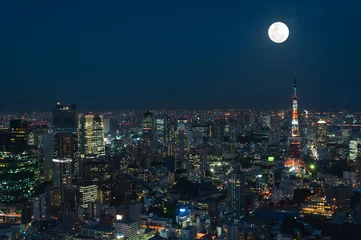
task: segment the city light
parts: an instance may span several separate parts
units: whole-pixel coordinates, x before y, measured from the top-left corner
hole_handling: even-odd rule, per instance
[[[41,41],[43,48],[38,49],[39,41],[23,41],[21,37],[34,36],[40,31],[52,36],[62,30],[62,26],[49,27],[36,21],[27,21],[23,27],[11,20],[5,23],[10,26],[2,35],[3,42],[20,44],[5,44],[9,49],[2,54],[2,102],[0,118],[0,233],[19,239],[36,238],[58,239],[62,238],[127,240],[166,239],[311,239],[353,239],[358,237],[361,224],[361,136],[361,110],[357,107],[359,83],[356,65],[359,43],[356,34],[343,34],[342,38],[329,36],[333,29],[334,15],[316,14],[301,24],[288,23],[293,34],[282,50],[278,44],[266,44],[266,49],[252,56],[255,45],[264,44],[268,19],[261,16],[259,9],[243,1],[230,5],[218,0],[211,9],[219,16],[215,19],[207,4],[188,4],[180,6],[173,1],[161,5],[148,1],[146,7],[133,3],[120,6],[101,3],[86,5],[91,14],[101,10],[108,15],[100,18],[80,10],[76,28],[84,31],[61,31],[65,38],[77,43],[89,40],[91,48],[84,50],[81,44],[71,44],[69,52],[69,40],[62,48],[50,41]],[[328,12],[337,12],[340,20],[357,13],[361,2],[346,11],[338,11],[350,5],[346,2],[326,5]],[[317,58],[318,68],[311,71],[293,64],[300,77],[300,89],[297,76],[288,68],[279,68],[280,64],[312,61]],[[109,40],[117,25],[111,20],[135,16],[135,21],[126,21],[118,41]],[[242,34],[242,44],[235,32],[239,33],[238,18],[227,17],[232,12],[246,20],[256,16],[258,20],[245,22],[241,32],[250,29],[258,34]],[[51,10],[53,22],[63,21],[68,9],[54,5]],[[52,51],[45,52],[48,59],[78,61],[70,67],[39,59],[50,45]],[[298,1],[288,4],[305,18],[310,4]],[[334,46],[343,45],[343,51],[322,48],[322,44],[302,46],[303,38]],[[5,12],[14,19],[24,20],[23,10],[8,8]],[[266,14],[285,22],[290,20],[270,7]],[[95,29],[96,42],[87,36],[95,21],[105,28]],[[274,42],[286,32],[273,27],[270,35]],[[18,49],[35,51],[23,61]],[[27,8],[26,17],[39,15],[38,8]],[[312,4],[312,11],[319,13],[325,10],[323,4]],[[303,50],[290,54],[281,54],[290,47]],[[212,58],[225,50],[239,50],[243,50]],[[175,53],[181,53],[181,58],[174,68]],[[315,29],[313,24],[321,21],[325,27]],[[354,21],[347,21],[353,29],[358,29]],[[345,66],[354,71],[342,75]],[[9,68],[14,59],[21,63]],[[93,56],[79,58],[79,46],[82,55]],[[334,69],[328,66],[332,59]],[[246,61],[235,62],[239,57]]]

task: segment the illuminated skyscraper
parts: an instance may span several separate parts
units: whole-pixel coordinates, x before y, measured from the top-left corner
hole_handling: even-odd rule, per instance
[[[142,121],[142,126],[143,128],[142,135],[141,150],[140,158],[138,163],[140,167],[147,167],[150,163],[152,160],[152,153],[154,128],[154,124],[153,115],[151,112],[147,111],[146,113],[145,111]]]
[[[0,203],[5,203],[10,204],[25,200],[33,195],[35,183],[36,157],[27,152],[18,153],[4,152],[0,152]]]
[[[153,135],[154,126],[153,115],[151,112],[148,111],[144,113],[142,124],[143,128],[143,139],[151,139]]]
[[[37,167],[37,156],[34,155],[33,152],[27,151],[28,146],[27,135],[27,123],[22,120],[12,120],[10,123],[10,127],[9,132],[5,133],[4,134],[1,139],[0,145],[3,146],[0,153],[0,203],[7,204],[11,204],[23,201],[32,196],[34,192],[35,180],[35,174]]]
[[[168,120],[169,122],[168,115],[162,112],[162,113],[157,114],[154,120],[154,136],[156,141],[160,146],[162,150],[166,152],[167,150],[167,146],[169,138],[169,132],[168,125],[169,127]]]
[[[84,184],[86,185],[79,186],[79,191],[81,195],[80,200],[80,204],[82,208],[87,208],[89,203],[93,203],[97,201],[98,199],[98,187],[95,185],[88,185]]]
[[[355,160],[357,158],[358,150],[358,144],[356,140],[350,140],[349,145],[349,154],[350,160]]]
[[[175,152],[174,156],[176,156],[177,160],[177,166],[182,166],[186,168],[189,166],[189,162],[190,142],[190,133],[189,129],[188,120],[184,119],[179,119],[177,122],[177,131],[174,132],[173,137],[174,142],[175,146]]]
[[[291,135],[289,138],[289,155],[286,161],[285,162],[285,166],[288,167],[292,170],[296,171],[301,178],[302,174],[302,168],[308,169],[305,164],[301,156],[301,140],[299,132],[298,111],[298,106],[297,87],[296,74],[294,74],[294,94],[292,99],[293,99],[292,117],[291,130]]]
[[[327,143],[327,123],[325,121],[321,120],[319,122],[318,120],[316,127],[317,127],[316,132],[316,144],[317,148],[325,148]]]
[[[83,115],[79,117],[79,133],[78,137],[79,145],[79,150],[80,154],[84,155],[88,155],[105,156],[104,129],[103,116],[91,114],[86,114],[88,115]]]

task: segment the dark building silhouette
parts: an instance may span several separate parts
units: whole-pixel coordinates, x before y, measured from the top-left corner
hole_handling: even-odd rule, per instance
[[[240,171],[239,167],[235,167],[237,168],[231,172],[230,175],[228,190],[228,196],[231,213],[233,220],[240,220],[241,217],[245,216],[246,211],[245,206],[246,182],[246,178],[245,173],[244,173]]]
[[[18,153],[20,152],[27,151],[28,149],[28,123],[24,120],[11,120],[10,123],[10,140],[9,151]]]
[[[176,158],[173,156],[168,156],[166,157],[165,158],[165,163],[168,171],[171,172],[175,172],[176,168]]]
[[[57,133],[62,132],[69,132],[76,133],[77,129],[77,118],[76,105],[74,104],[66,106],[64,105],[60,105],[60,103],[58,103],[52,107],[52,127],[53,131]]]
[[[78,173],[79,171],[79,162],[77,158],[76,153],[78,149],[77,138],[77,117],[76,106],[75,104],[69,105],[62,105],[58,102],[52,109],[52,127],[54,134],[54,142],[53,144],[54,148],[53,150],[54,158],[59,159],[67,158],[72,160],[72,166],[71,170],[73,174],[75,172]]]
[[[113,174],[112,189],[112,201],[116,204],[123,204],[129,202],[132,198],[133,193],[134,189],[135,186],[133,185],[132,178],[130,175],[125,174],[118,172],[120,173],[117,173]]]
[[[75,168],[77,149],[78,147],[76,135],[73,135],[75,134],[68,132],[70,133],[56,133],[54,136],[54,158],[57,159],[62,159],[66,158],[72,160],[72,164],[71,171],[74,172]]]

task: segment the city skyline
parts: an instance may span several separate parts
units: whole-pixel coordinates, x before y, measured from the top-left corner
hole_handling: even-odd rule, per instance
[[[358,45],[361,35],[355,30],[361,26],[357,19],[360,3],[356,2],[351,5],[340,5],[333,1],[318,1],[312,4],[286,1],[249,3],[208,1],[173,3],[162,1],[156,3],[138,2],[117,2],[101,5],[94,1],[72,3],[65,1],[43,1],[33,4],[23,1],[4,3],[1,14],[3,36],[0,41],[2,53],[0,59],[2,66],[0,76],[3,82],[0,109],[20,111],[31,109],[44,111],[49,109],[49,104],[56,102],[76,103],[80,109],[154,109],[158,108],[177,109],[255,108],[278,109],[290,109],[292,72],[298,72],[300,109],[358,108],[359,97],[355,90],[359,87],[357,68],[358,57],[361,49]],[[267,35],[267,29],[275,21],[285,22],[290,30],[289,40],[280,45],[271,42]]]

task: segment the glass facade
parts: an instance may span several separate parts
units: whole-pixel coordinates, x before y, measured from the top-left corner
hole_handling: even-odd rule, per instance
[[[55,105],[54,104],[52,111],[52,123],[53,131],[56,132],[71,132],[75,133],[77,129],[77,120],[76,109],[76,105],[63,106],[59,103]]]
[[[83,115],[79,117],[79,137],[78,135],[79,143],[78,141],[79,146],[79,150],[80,154],[86,155],[93,154],[99,156],[105,156],[104,128],[104,124],[103,117],[104,116],[91,114],[86,114],[88,115]]]
[[[0,152],[0,203],[15,203],[20,201],[25,200],[33,195],[35,182],[36,159],[37,158],[26,152],[18,154],[13,154],[5,152]]]

